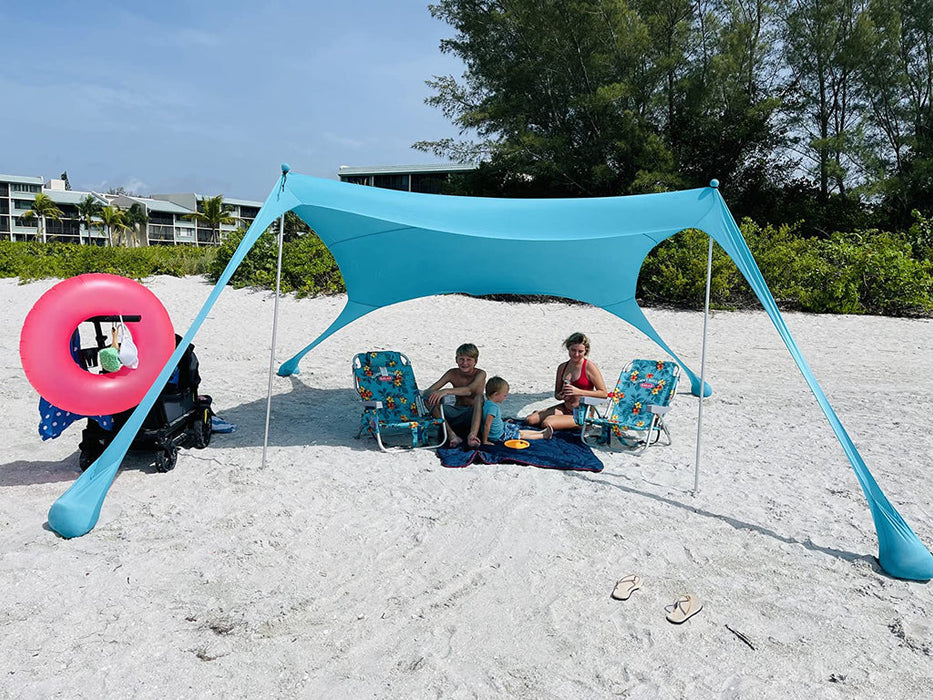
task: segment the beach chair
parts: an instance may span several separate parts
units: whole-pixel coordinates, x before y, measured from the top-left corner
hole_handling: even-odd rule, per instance
[[[383,442],[383,432],[410,431],[411,448],[436,448],[446,442],[447,433],[441,407],[441,418],[435,418],[425,405],[418,389],[409,359],[404,354],[394,351],[371,351],[358,354],[353,358],[352,367],[355,386],[362,401],[363,407],[357,439],[367,430],[375,437],[380,450],[390,451]],[[429,445],[434,427],[438,435],[438,442]]]
[[[664,419],[669,410],[679,378],[679,367],[675,362],[635,359],[624,368],[613,391],[609,393],[607,400],[582,397],[577,421],[581,426],[581,440],[588,445],[610,446],[613,435],[626,448],[630,449],[634,454],[642,454],[649,446],[659,443],[663,432],[667,445],[671,445],[671,437]]]

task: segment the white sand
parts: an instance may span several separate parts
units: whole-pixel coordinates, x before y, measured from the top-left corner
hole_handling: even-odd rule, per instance
[[[202,451],[182,450],[175,471],[158,475],[142,456],[129,456],[110,491],[96,529],[82,538],[64,541],[46,526],[47,509],[78,475],[79,424],[45,444],[37,437],[37,395],[24,378],[18,355],[19,330],[31,305],[52,284],[1,280],[3,341],[0,584],[0,697],[329,697],[923,698],[933,695],[933,586],[889,578],[876,565],[877,543],[868,508],[842,450],[764,313],[714,313],[710,323],[708,377],[716,393],[705,403],[701,491],[692,497],[697,401],[683,385],[669,419],[675,444],[638,457],[602,451],[603,473],[562,472],[510,465],[444,469],[431,451],[381,454],[371,440],[354,440],[359,412],[348,369],[354,353],[379,347],[407,352],[424,387],[452,364],[454,347],[469,340],[481,347],[480,366],[511,381],[504,413],[521,415],[548,402],[565,335],[583,329],[610,384],[629,358],[659,356],[659,349],[629,326],[600,310],[581,306],[503,304],[456,296],[428,298],[381,310],[337,333],[305,358],[298,378],[275,378],[269,466],[260,468],[273,301],[269,293],[227,289],[195,340],[204,383],[220,416],[240,426]],[[933,545],[932,322],[883,318],[787,314],[788,324],[849,433],[890,500],[927,546]],[[335,319],[344,298],[297,300],[282,300],[278,358],[284,361]],[[699,373],[701,313],[648,310],[649,320]],[[159,277],[148,282],[183,331],[210,292],[204,280]],[[664,607],[685,591],[699,595],[705,608],[681,627],[666,622]],[[643,588],[624,603],[609,598],[616,579],[633,571],[643,576]]]

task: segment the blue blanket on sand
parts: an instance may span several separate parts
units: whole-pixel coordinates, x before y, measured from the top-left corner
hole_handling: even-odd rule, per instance
[[[537,440],[529,441],[529,447],[524,449],[512,449],[500,443],[489,445],[482,445],[479,449],[469,448],[465,442],[457,448],[440,447],[436,452],[443,466],[454,468],[466,467],[475,462],[486,464],[513,463],[546,468],[600,472],[604,466],[590,448],[582,443],[577,432],[565,431],[557,431],[552,440]]]

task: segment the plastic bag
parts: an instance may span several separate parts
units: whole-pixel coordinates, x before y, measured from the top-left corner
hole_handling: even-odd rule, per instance
[[[121,322],[118,328],[118,337],[119,359],[122,364],[130,369],[136,369],[139,363],[138,350],[133,340],[132,335],[128,327]]]

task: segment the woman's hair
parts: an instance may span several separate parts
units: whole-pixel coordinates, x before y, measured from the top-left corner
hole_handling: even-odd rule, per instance
[[[509,387],[508,383],[502,378],[498,376],[494,376],[487,381],[485,389],[486,396],[490,397],[494,394],[505,389],[507,390]]]
[[[577,332],[570,335],[564,342],[565,348],[569,350],[572,345],[583,344],[585,348],[585,354],[588,355],[590,351],[590,341],[586,335],[579,332]]]
[[[462,356],[474,358],[473,359],[478,361],[479,351],[476,345],[472,343],[465,343],[458,347],[455,354],[456,357]]]

